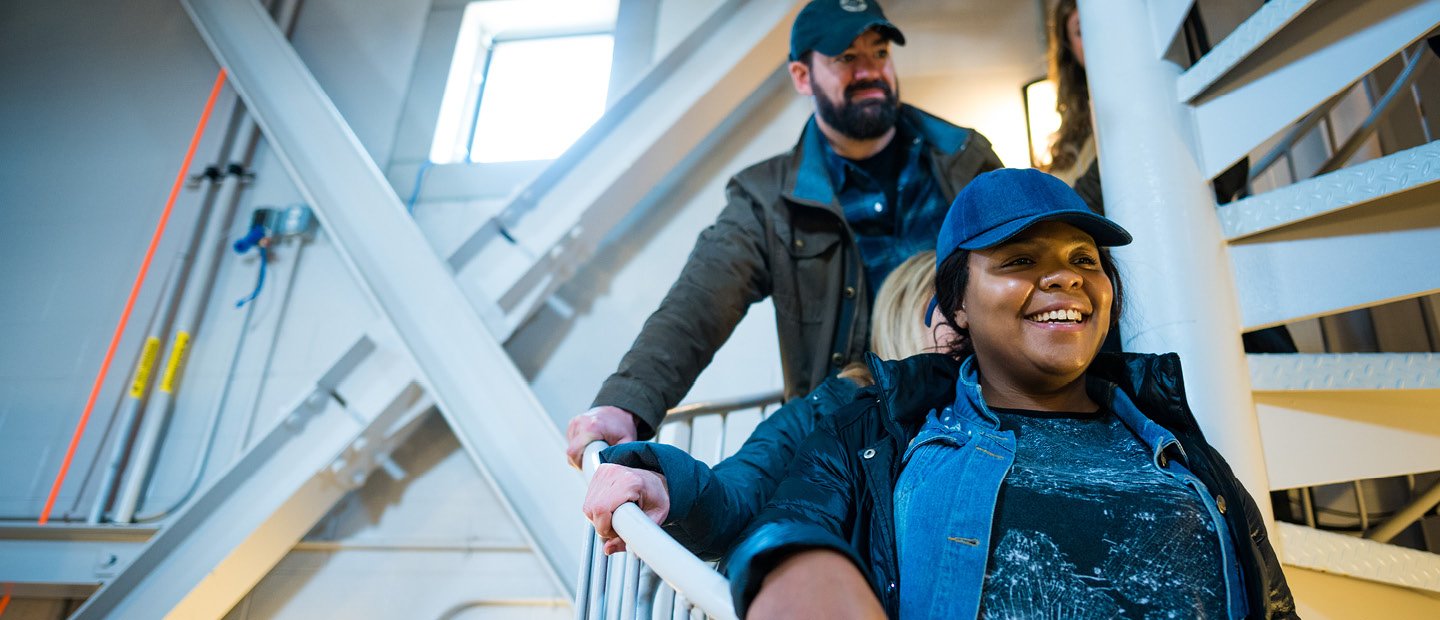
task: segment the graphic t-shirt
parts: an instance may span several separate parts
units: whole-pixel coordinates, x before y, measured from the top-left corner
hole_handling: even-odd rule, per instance
[[[1224,618],[1228,613],[1219,537],[1205,505],[1192,488],[1157,469],[1146,446],[1111,412],[1062,413],[992,408],[1003,428],[1016,433],[1016,458],[999,494],[980,610],[984,618]]]

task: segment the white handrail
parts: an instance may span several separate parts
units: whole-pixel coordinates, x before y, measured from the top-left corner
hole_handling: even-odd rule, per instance
[[[612,523],[615,530],[626,543],[627,549],[648,564],[654,572],[679,594],[712,617],[721,620],[734,620],[736,617],[730,596],[728,580],[687,550],[648,518],[638,506],[631,502],[619,507],[612,516]],[[609,446],[601,441],[595,441],[586,447],[583,460],[584,472],[588,482],[600,463],[599,452]]]

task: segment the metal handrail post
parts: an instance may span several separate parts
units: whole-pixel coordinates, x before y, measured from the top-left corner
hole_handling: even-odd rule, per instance
[[[1429,56],[1423,53],[1423,42],[1413,49],[1414,53],[1410,58],[1401,73],[1396,77],[1393,83],[1375,104],[1370,112],[1361,124],[1354,132],[1330,157],[1316,172],[1316,176],[1337,170],[1342,167],[1358,152],[1365,142],[1376,130],[1381,119],[1397,99],[1400,92],[1409,87],[1420,73],[1420,69]]]

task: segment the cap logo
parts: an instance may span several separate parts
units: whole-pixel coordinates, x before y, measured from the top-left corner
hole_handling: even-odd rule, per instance
[[[842,9],[849,12],[865,12],[868,8],[867,0],[840,0],[839,4]]]

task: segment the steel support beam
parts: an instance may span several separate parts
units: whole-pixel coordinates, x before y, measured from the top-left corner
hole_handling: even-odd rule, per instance
[[[296,185],[315,210],[360,283],[393,327],[423,376],[427,394],[434,398],[466,452],[503,497],[517,525],[548,563],[557,586],[570,593],[581,550],[575,534],[584,522],[577,507],[584,491],[581,476],[563,461],[563,438],[497,340],[486,329],[443,262],[436,255],[380,171],[292,47],[257,2],[234,0],[184,0],[183,4],[215,56],[229,71],[232,81]]]
[[[0,583],[10,584],[13,596],[36,598],[86,598],[138,556],[156,529],[142,526],[115,527],[79,526],[56,524],[41,526],[27,524],[0,526]]]
[[[1204,137],[1199,154],[1203,176],[1213,178],[1312,109],[1348,87],[1440,24],[1440,0],[1370,0],[1363,2],[1324,0],[1298,17],[1232,72],[1226,81],[1195,102],[1194,132]]]
[[[493,335],[504,341],[594,254],[600,243],[633,207],[671,176],[685,159],[770,81],[786,57],[790,24],[803,3],[799,0],[731,0],[718,7],[709,18],[607,112],[579,142],[519,194],[517,198],[455,251],[448,261],[472,299],[493,300],[498,309],[484,303],[477,304]]]
[[[1150,54],[1153,39],[1143,0],[1081,0],[1079,6],[1089,68],[1088,77],[1094,110],[1101,167],[1105,170],[1106,213],[1133,232],[1135,243],[1115,250],[1126,276],[1128,315],[1121,324],[1127,351],[1180,353],[1190,402],[1208,439],[1223,453],[1246,488],[1256,492],[1269,488],[1252,395],[1241,346],[1239,313],[1230,272],[1220,266],[1228,264],[1227,250],[1206,178],[1192,154],[1196,152],[1187,112],[1173,99],[1179,68]],[[1267,504],[1260,505],[1267,523],[1273,520]]]
[[[221,618],[270,571],[344,494],[360,486],[381,459],[409,435],[432,405],[411,378],[415,372],[396,350],[387,355],[374,353],[367,339],[362,346],[353,347],[249,452],[158,532],[144,549],[72,616],[78,620],[109,618]]]

